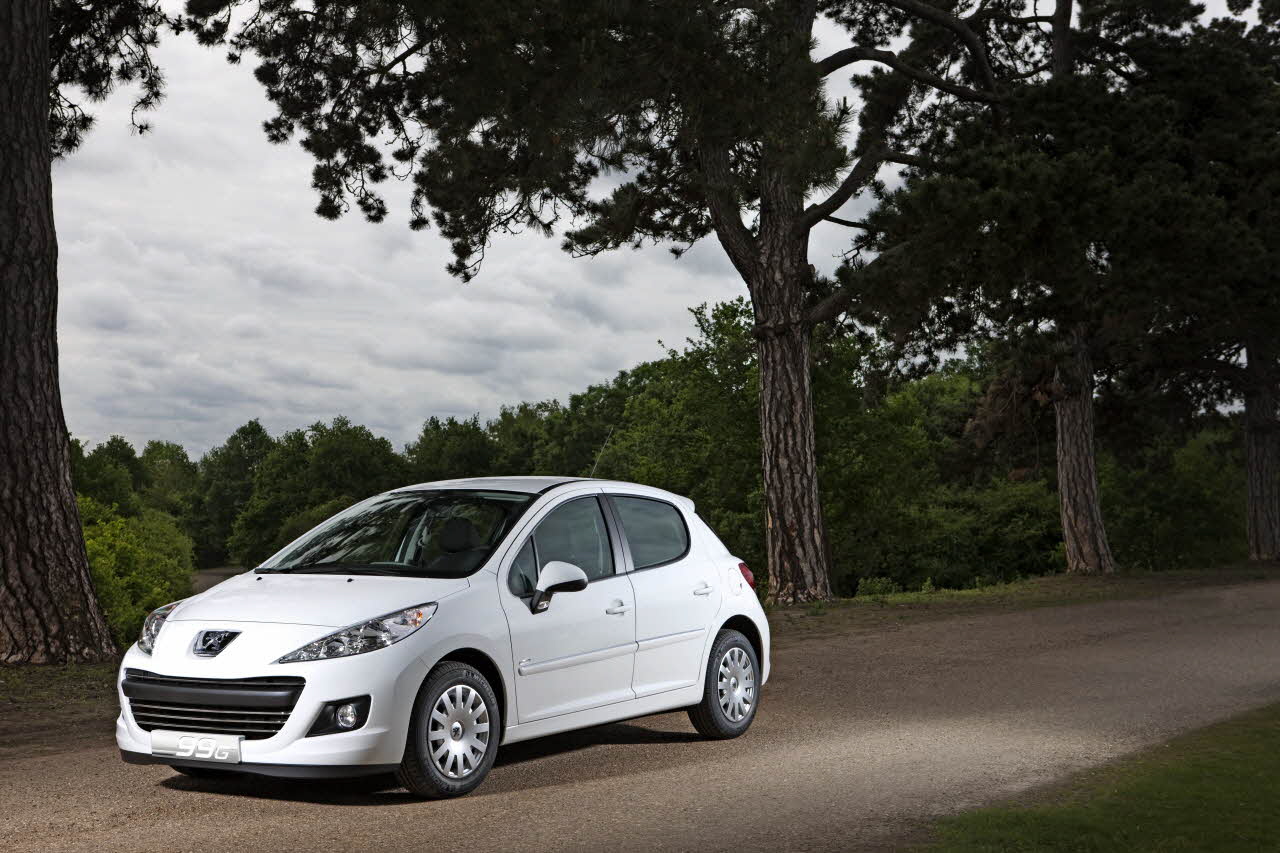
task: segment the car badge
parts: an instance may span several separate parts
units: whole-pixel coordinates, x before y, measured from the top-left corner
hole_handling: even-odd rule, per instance
[[[239,635],[239,631],[215,630],[207,630],[197,635],[194,652],[197,656],[212,657],[217,655]]]

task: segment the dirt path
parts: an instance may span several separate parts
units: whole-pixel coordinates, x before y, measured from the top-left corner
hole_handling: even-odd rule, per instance
[[[113,745],[97,737],[75,751],[7,759],[0,763],[0,850],[331,850],[423,848],[442,850],[849,850],[893,846],[929,817],[997,799],[1248,708],[1280,700],[1280,580],[1144,599],[973,615],[823,636],[792,635],[780,644],[758,719],[746,738],[718,744],[697,740],[683,715],[670,714],[504,748],[489,781],[473,796],[450,802],[418,802],[394,788],[373,783],[194,782],[163,768],[121,764]]]

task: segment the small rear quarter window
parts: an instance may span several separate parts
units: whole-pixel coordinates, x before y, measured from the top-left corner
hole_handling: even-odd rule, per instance
[[[635,569],[649,568],[679,559],[690,549],[689,532],[681,514],[673,505],[659,500],[611,495],[629,545]]]

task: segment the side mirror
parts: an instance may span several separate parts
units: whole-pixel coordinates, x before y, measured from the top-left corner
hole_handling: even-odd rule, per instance
[[[585,589],[589,580],[581,568],[563,561],[551,561],[542,567],[530,605],[532,614],[536,614],[546,610],[554,593],[579,591]]]

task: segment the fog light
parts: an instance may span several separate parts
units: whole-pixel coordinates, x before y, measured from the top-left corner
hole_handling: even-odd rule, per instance
[[[371,696],[362,696],[337,699],[326,703],[321,707],[307,737],[349,732],[360,729],[368,722],[371,704]]]
[[[355,704],[347,703],[338,707],[335,714],[335,719],[336,723],[339,728],[348,730],[354,728],[357,724],[359,720],[359,710]]]

